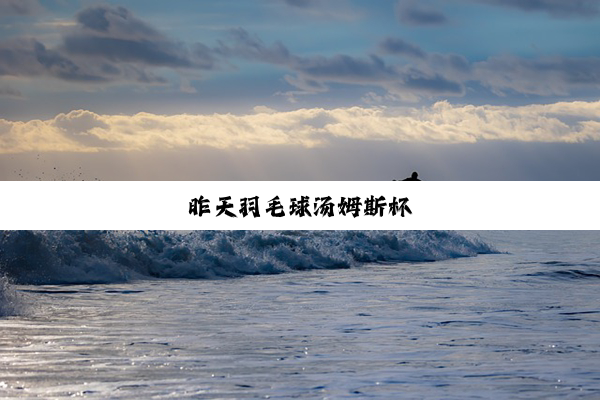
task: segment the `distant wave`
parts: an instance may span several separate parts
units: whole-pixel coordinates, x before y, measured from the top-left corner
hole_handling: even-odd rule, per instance
[[[387,262],[432,261],[496,252],[491,246],[476,238],[469,238],[459,233],[443,231],[195,231],[191,232],[105,231],[6,231],[0,233],[0,272],[16,284],[71,284],[124,282],[137,279],[164,278],[207,279],[262,274],[271,274],[297,270],[349,268],[365,263]]]

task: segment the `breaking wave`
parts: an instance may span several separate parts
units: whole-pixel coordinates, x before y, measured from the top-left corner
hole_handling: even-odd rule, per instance
[[[10,284],[9,279],[5,276],[0,276],[0,317],[5,317],[9,316],[22,315],[26,310],[25,304],[22,300],[22,295],[18,293],[14,286]]]
[[[147,231],[8,231],[0,233],[0,272],[16,284],[83,284],[124,282],[137,279],[162,278],[207,279],[248,275],[281,273],[296,270],[350,268],[364,263],[387,262],[433,261],[496,252],[491,246],[476,238],[469,238],[459,233],[443,231],[195,231],[191,232]]]

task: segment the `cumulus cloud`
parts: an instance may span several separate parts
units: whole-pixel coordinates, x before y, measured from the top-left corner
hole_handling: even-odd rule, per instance
[[[51,120],[41,121],[14,122],[0,119],[0,153],[16,153],[34,151],[94,152],[112,150],[135,151],[165,149],[185,149],[204,146],[222,149],[249,148],[256,146],[296,146],[305,147],[326,146],[337,139],[372,141],[443,143],[471,143],[481,141],[555,142],[570,143],[600,140],[600,102],[564,102],[546,105],[533,105],[517,107],[501,106],[462,106],[439,102],[430,107],[393,110],[382,108],[364,108],[360,107],[329,109],[314,108],[283,112],[259,106],[249,115],[216,114],[210,115],[161,115],[141,113],[130,116],[118,115],[102,115],[83,110],[58,115]]]

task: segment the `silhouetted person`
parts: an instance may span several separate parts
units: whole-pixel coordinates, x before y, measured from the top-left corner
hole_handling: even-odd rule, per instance
[[[420,181],[422,180],[418,179],[418,174],[417,172],[413,172],[410,177],[403,179],[403,181]]]

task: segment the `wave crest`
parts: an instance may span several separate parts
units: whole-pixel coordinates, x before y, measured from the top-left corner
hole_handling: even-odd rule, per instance
[[[17,284],[107,283],[120,282],[151,277],[168,278],[205,279],[260,274],[271,274],[295,270],[348,268],[370,262],[433,261],[496,252],[491,246],[475,238],[469,238],[459,233],[442,231],[197,231],[190,232],[103,231],[11,231],[0,234],[0,269]]]

